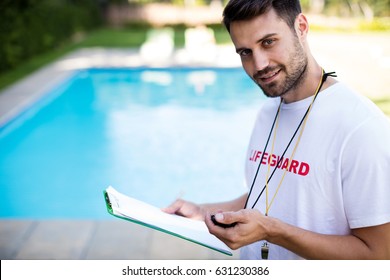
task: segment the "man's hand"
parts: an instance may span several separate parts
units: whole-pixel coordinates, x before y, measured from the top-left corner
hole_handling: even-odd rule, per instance
[[[201,206],[191,202],[186,201],[181,199],[177,199],[177,200],[167,207],[161,210],[169,214],[174,214],[193,219],[200,220],[204,220],[205,215],[205,211]]]
[[[211,215],[207,213],[205,221],[210,232],[216,236],[232,249],[234,250],[257,241],[267,239],[269,235],[268,229],[269,219],[257,210],[242,210],[235,212],[227,212],[215,214],[215,218],[219,223],[228,224],[237,223],[234,227],[228,228],[217,226],[211,221]]]

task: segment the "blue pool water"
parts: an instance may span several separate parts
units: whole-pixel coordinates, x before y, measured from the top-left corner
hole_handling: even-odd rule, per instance
[[[0,129],[0,218],[107,218],[102,192],[109,184],[124,193],[161,207],[170,203],[181,192],[183,198],[202,203],[233,198],[245,192],[243,169],[246,147],[257,110],[264,97],[261,92],[241,69],[143,69],[97,69],[81,71],[54,89],[22,115]]]

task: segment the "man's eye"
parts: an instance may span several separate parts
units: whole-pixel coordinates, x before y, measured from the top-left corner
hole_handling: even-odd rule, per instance
[[[268,47],[272,45],[275,41],[274,39],[267,39],[263,41],[263,45],[266,47]]]
[[[243,50],[239,53],[240,56],[245,57],[251,54],[251,50],[247,49]]]

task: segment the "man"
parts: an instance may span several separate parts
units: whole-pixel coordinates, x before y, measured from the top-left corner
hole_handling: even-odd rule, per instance
[[[164,211],[198,219],[204,219],[210,231],[233,249],[241,248],[241,258],[246,259],[390,259],[390,156],[390,125],[386,117],[367,99],[358,95],[323,71],[310,52],[307,37],[309,28],[308,21],[302,13],[299,1],[275,0],[230,0],[224,11],[224,21],[246,72],[269,98],[259,112],[249,145],[246,163],[246,176],[249,193],[229,202],[201,205],[181,200],[175,202]],[[211,219],[211,214],[215,214],[216,222],[223,224],[234,224],[230,227],[217,226]]]

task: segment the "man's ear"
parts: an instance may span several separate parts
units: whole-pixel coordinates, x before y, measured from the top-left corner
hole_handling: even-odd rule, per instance
[[[309,30],[309,24],[306,17],[302,14],[302,13],[298,15],[295,22],[295,28],[297,36],[303,40],[303,42],[306,38],[307,34]]]

